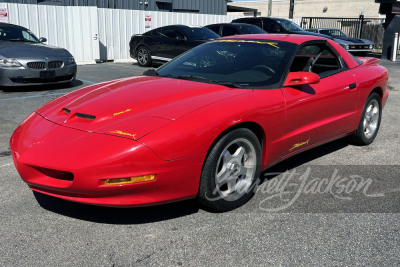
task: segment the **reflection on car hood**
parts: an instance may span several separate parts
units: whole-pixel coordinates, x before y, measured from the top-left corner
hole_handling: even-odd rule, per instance
[[[342,44],[365,44],[369,45],[374,43],[370,41],[365,39],[360,39],[348,37],[335,37],[335,41]]]
[[[51,46],[40,43],[20,42],[0,42],[0,55],[7,58],[35,58],[54,57],[67,56],[67,52],[65,49]]]
[[[156,129],[193,111],[209,104],[237,95],[252,92],[247,89],[234,89],[219,85],[167,78],[140,76],[109,82],[102,86],[95,86],[68,94],[40,108],[36,112],[49,120],[61,125],[85,131],[101,133],[137,139]]]

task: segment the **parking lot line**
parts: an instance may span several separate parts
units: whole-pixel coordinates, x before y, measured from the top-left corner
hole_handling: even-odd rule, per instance
[[[91,84],[96,84],[96,82],[88,81],[89,80],[78,79],[78,80]]]
[[[0,166],[0,168],[12,165],[12,163],[8,163],[10,164],[7,164]]]
[[[49,96],[63,95],[67,93],[65,92],[63,93],[56,93],[40,95],[36,95],[28,96],[18,97],[10,98],[0,99],[0,101],[2,101],[16,100],[23,99],[33,98]]]

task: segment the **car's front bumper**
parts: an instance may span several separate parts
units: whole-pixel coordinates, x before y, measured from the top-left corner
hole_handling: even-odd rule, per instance
[[[132,139],[82,131],[58,125],[45,119],[34,112],[15,131],[10,140],[10,147],[17,170],[22,178],[32,190],[67,200],[97,205],[129,207],[156,204],[196,197],[200,179],[202,164],[205,157],[203,154],[174,161],[166,161],[159,158],[147,147],[139,142]],[[155,180],[151,181],[120,185],[104,185],[104,179],[133,177],[156,174]]]
[[[64,83],[70,82],[74,80],[76,75],[77,70],[77,66],[74,62],[74,64],[64,65],[60,68],[50,70],[40,69],[32,69],[25,67],[0,67],[0,86],[26,86],[47,84]],[[43,72],[54,72],[56,74],[52,77],[43,77]]]
[[[351,53],[355,52],[358,53],[356,52],[363,53],[367,53],[374,52],[374,49],[348,49],[347,51]]]

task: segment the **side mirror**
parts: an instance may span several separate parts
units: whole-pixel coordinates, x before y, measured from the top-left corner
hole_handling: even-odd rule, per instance
[[[288,75],[284,84],[284,86],[297,86],[301,85],[314,84],[319,82],[320,80],[319,74],[318,76],[317,74],[310,72],[290,72]]]
[[[47,39],[43,37],[42,36],[39,40],[39,42],[44,43],[42,42],[47,42]]]

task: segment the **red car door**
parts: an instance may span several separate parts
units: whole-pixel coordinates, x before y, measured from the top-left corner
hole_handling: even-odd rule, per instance
[[[345,134],[355,129],[356,122],[355,113],[357,96],[358,90],[355,75],[344,64],[331,47],[324,44],[313,44],[300,48],[291,66],[291,71],[311,71],[320,75],[320,83],[295,87],[285,87],[282,90],[286,105],[286,126],[283,156],[287,155],[302,149],[310,145],[316,144]],[[314,63],[310,63],[310,55],[315,59]]]

